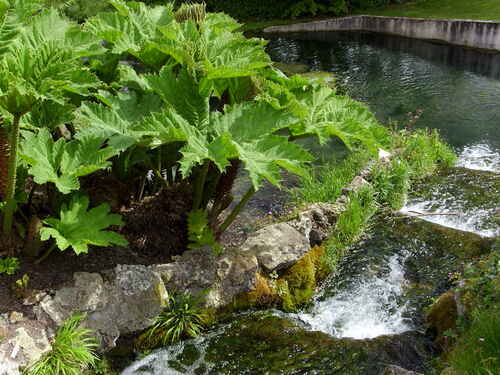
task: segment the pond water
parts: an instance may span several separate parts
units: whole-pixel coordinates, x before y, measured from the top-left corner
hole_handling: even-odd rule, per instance
[[[272,37],[268,50],[275,61],[307,64],[312,70],[333,72],[351,96],[368,104],[384,124],[393,121],[405,123],[410,115],[421,111],[420,117],[412,126],[437,128],[460,155],[456,168],[452,168],[446,176],[437,176],[415,190],[419,193],[411,195],[402,211],[407,216],[417,215],[426,221],[411,218],[375,224],[366,238],[354,245],[340,265],[340,271],[329,279],[318,293],[311,308],[296,314],[286,314],[275,311],[245,314],[197,339],[184,342],[156,352],[134,364],[124,371],[123,375],[148,374],[379,374],[386,364],[396,364],[412,370],[423,371],[430,354],[428,339],[423,334],[422,309],[435,297],[450,287],[446,274],[456,269],[461,261],[459,255],[450,252],[450,248],[463,248],[465,240],[480,243],[500,234],[498,222],[500,195],[500,54],[491,54],[416,40],[362,33],[315,33]],[[445,241],[439,239],[446,233],[436,223],[448,227]]]
[[[268,51],[274,61],[306,64],[314,71],[324,71],[333,72],[341,84],[346,87],[350,96],[368,104],[380,120],[386,124],[391,121],[406,122],[410,113],[423,112],[414,125],[418,127],[437,128],[446,139],[461,152],[465,152],[472,159],[492,154],[497,155],[500,150],[500,53],[488,53],[412,39],[369,33],[336,33],[330,32],[271,37]]]

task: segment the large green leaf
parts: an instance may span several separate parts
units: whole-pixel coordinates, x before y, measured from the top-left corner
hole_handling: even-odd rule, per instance
[[[85,29],[89,31],[101,39],[111,43],[111,51],[116,54],[127,52],[137,57],[147,64],[158,67],[166,58],[158,53],[154,48],[153,43],[160,35],[158,28],[167,25],[173,21],[172,5],[152,7],[148,7],[144,3],[132,2],[126,2],[118,0],[113,0],[111,3],[117,11],[115,12],[103,12],[88,20],[85,25]]]
[[[69,92],[76,93],[80,95],[87,95],[89,89],[96,87],[99,83],[98,79],[84,68],[80,58],[69,49],[61,46],[57,41],[48,41],[36,47],[30,47],[19,44],[12,47],[10,53],[6,54],[0,62],[0,105],[11,113],[23,114],[31,110],[35,103],[42,100],[49,100],[63,104],[67,101],[65,95]]]
[[[209,96],[200,93],[198,84],[185,68],[176,74],[171,68],[164,68],[156,75],[149,75],[145,78],[151,88],[168,104],[191,124],[195,126],[200,130],[207,127],[209,118]]]
[[[78,137],[85,135],[92,134],[109,138],[109,144],[118,151],[122,151],[134,144],[141,142],[144,133],[135,128],[142,120],[153,112],[161,110],[161,101],[158,96],[152,93],[147,93],[140,95],[133,91],[120,92],[115,96],[105,92],[100,92],[98,96],[104,104],[100,104],[88,102],[83,102],[79,112]]]
[[[55,142],[47,129],[41,129],[38,133],[24,132],[21,144],[20,157],[28,163],[29,167],[29,173],[34,176],[34,180],[40,185],[51,181],[64,195],[80,188],[78,177],[87,175],[101,169],[109,167],[111,164],[108,160],[117,153],[112,147],[102,147],[106,138],[95,136],[87,136],[68,142],[61,138]]]
[[[244,166],[248,173],[256,190],[260,187],[261,181],[265,179],[274,184],[279,185],[281,179],[280,172],[281,167],[293,173],[301,174],[304,172],[303,165],[311,160],[311,156],[299,146],[289,142],[287,137],[272,135],[278,130],[284,128],[297,121],[293,115],[275,109],[267,103],[245,103],[226,108],[226,112],[222,114],[213,114],[212,119],[212,127],[219,136],[209,142],[209,149],[224,150],[225,159],[218,157],[228,164],[227,159],[238,158],[244,162]]]
[[[63,204],[60,213],[60,219],[53,218],[49,218],[43,221],[47,226],[40,230],[41,239],[45,241],[52,237],[55,239],[57,246],[62,252],[71,246],[76,254],[88,253],[88,245],[103,246],[108,246],[113,244],[125,246],[129,243],[119,234],[111,231],[103,230],[113,225],[120,226],[124,224],[123,223],[120,215],[109,213],[110,209],[106,203],[89,210],[89,201],[88,197],[79,195],[74,195],[68,205]]]
[[[256,142],[250,143],[242,143],[236,144],[240,160],[244,161],[244,166],[248,173],[253,185],[256,190],[261,186],[262,180],[266,180],[275,185],[279,185],[281,181],[281,168],[300,175],[305,174],[304,163],[312,161],[312,156],[308,153],[299,145],[289,142],[287,137],[275,136],[269,136]]]

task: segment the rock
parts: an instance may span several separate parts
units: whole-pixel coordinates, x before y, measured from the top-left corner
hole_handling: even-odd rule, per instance
[[[360,176],[356,176],[352,181],[347,187],[343,188],[343,192],[346,193],[351,192],[355,192],[361,189],[362,187],[371,185],[370,184],[370,183]]]
[[[306,209],[298,214],[298,218],[289,222],[287,222],[305,236],[309,242],[311,247],[322,243],[327,238],[336,222],[338,216],[343,210],[343,205],[334,205],[326,203],[313,203],[315,204],[308,205]]]
[[[386,151],[382,149],[379,149],[378,152],[378,160],[385,163],[389,162],[392,156],[392,154],[391,153]]]
[[[19,312],[14,311],[9,314],[9,320],[11,324],[14,324],[22,321],[25,320],[25,319],[23,314]]]
[[[447,330],[456,328],[456,322],[458,314],[457,311],[457,306],[454,293],[452,291],[448,291],[440,296],[432,306],[426,317],[430,333],[435,337],[435,343],[442,347],[446,347],[446,338],[444,334]]]
[[[421,374],[416,372],[410,371],[398,366],[394,365],[389,365],[391,366],[387,366],[382,375],[421,375]]]
[[[311,248],[307,237],[299,232],[294,227],[287,223],[278,223],[263,228],[250,235],[241,248],[241,252],[247,252],[255,255],[259,265],[265,272],[270,273],[284,269],[292,265],[300,259]]]
[[[0,317],[0,375],[20,375],[19,368],[26,366],[38,360],[44,353],[48,352],[51,348],[49,341],[52,332],[48,330],[46,326],[35,320],[29,320],[24,318],[20,321],[13,322],[5,315]]]
[[[257,257],[253,254],[233,251],[228,251],[217,257],[210,248],[200,248],[187,251],[173,263],[154,266],[153,270],[160,275],[166,287],[170,291],[183,293],[187,292],[193,295],[199,295],[207,291],[204,298],[206,307],[218,308],[230,303],[235,296],[241,293],[251,291],[255,286],[258,269]]]
[[[47,295],[40,303],[41,309],[35,310],[42,321],[43,317],[42,312],[49,316],[57,325],[61,325],[65,319],[76,313],[83,313],[87,315],[83,325],[94,331],[102,349],[109,349],[115,346],[115,342],[120,336],[139,331],[144,329],[151,325],[152,321],[162,310],[165,304],[166,293],[162,279],[147,266],[119,265],[113,270],[107,273],[105,280],[102,275],[94,273],[75,273],[73,283],[58,290],[53,297]]]

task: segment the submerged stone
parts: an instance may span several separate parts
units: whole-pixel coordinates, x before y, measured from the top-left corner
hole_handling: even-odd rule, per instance
[[[210,341],[206,350],[205,361],[211,364],[209,374],[232,374],[237,368],[238,374],[303,374],[307,373],[322,374],[379,374],[388,363],[403,365],[413,369],[421,369],[424,358],[429,357],[428,344],[423,336],[414,332],[391,336],[383,336],[371,340],[337,339],[320,332],[308,331],[285,319],[264,314],[260,316],[252,315],[243,318]]]
[[[395,223],[394,230],[402,235],[409,236],[424,241],[434,248],[441,254],[449,253],[464,260],[469,260],[473,258],[487,253],[490,251],[494,241],[488,238],[484,238],[474,233],[451,228],[412,217],[411,219],[401,220]]]
[[[274,62],[273,65],[280,70],[285,74],[288,76],[305,73],[310,71],[310,69],[308,65],[297,63],[288,63]]]

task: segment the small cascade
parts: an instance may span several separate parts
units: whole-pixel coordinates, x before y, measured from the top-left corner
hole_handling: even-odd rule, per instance
[[[479,170],[500,173],[500,152],[492,149],[488,144],[482,143],[476,144],[464,147],[463,151],[460,153],[457,165],[459,167],[475,170]]]
[[[297,318],[307,324],[311,330],[318,330],[340,338],[345,337],[357,339],[374,338],[383,335],[398,334],[412,329],[411,323],[403,316],[408,307],[406,303],[400,302],[405,282],[403,265],[407,255],[396,254],[390,257],[385,268],[382,273],[373,271],[369,269],[364,272],[368,276],[360,278],[351,286],[332,297],[317,303],[310,312],[297,314]]]
[[[487,144],[477,144],[464,148],[460,155],[455,168],[451,169],[445,176],[438,176],[422,186],[418,196],[410,197],[406,204],[401,210],[402,214],[419,217],[424,220],[451,228],[478,234],[484,237],[495,237],[500,235],[500,227],[496,219],[499,215],[500,179],[500,153],[492,150]]]

